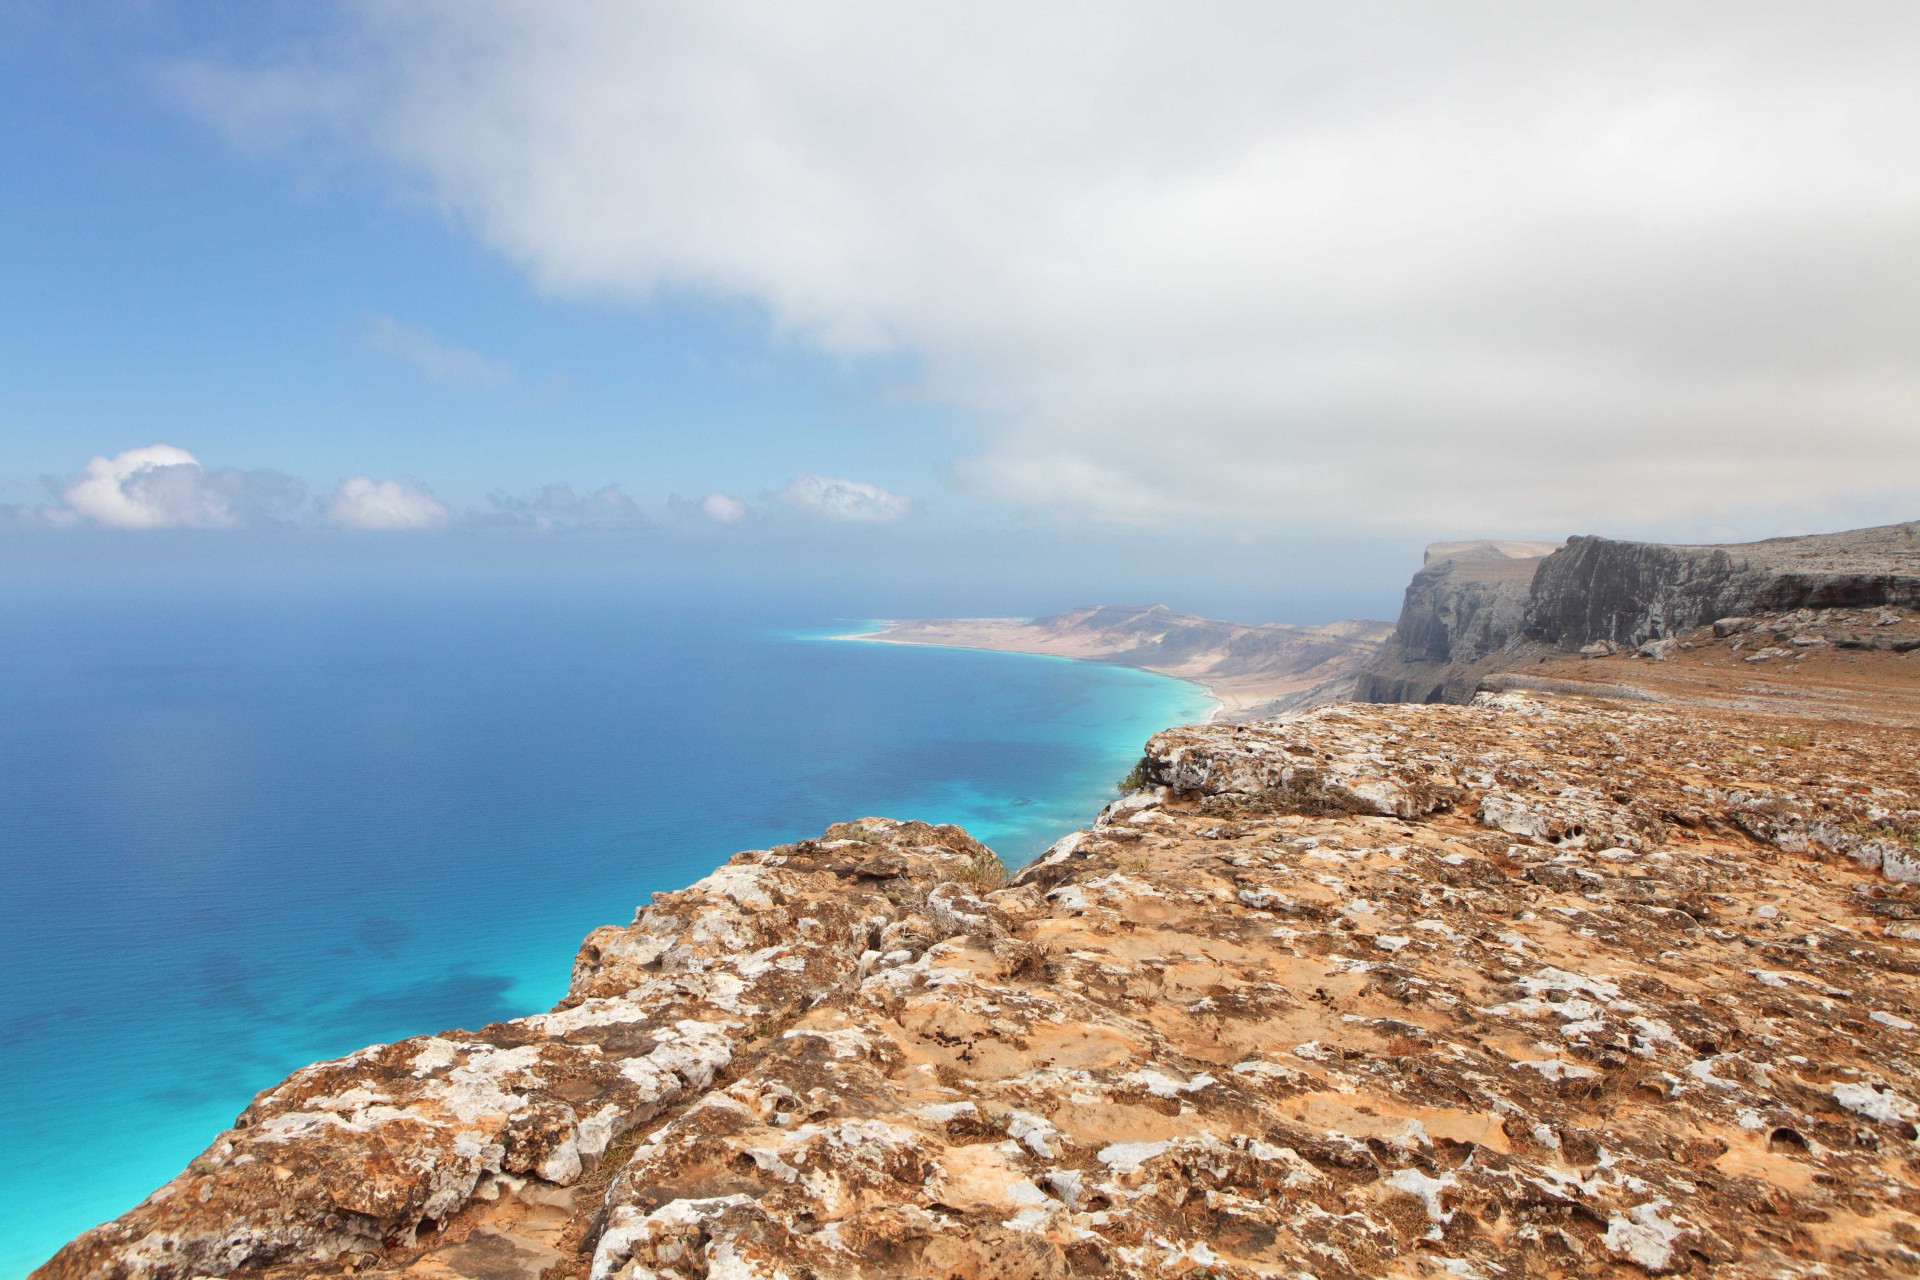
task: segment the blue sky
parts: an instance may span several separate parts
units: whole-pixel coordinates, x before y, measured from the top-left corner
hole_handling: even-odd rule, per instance
[[[72,473],[90,455],[163,442],[181,444],[210,465],[286,470],[319,483],[357,472],[425,477],[443,498],[473,503],[493,489],[617,483],[652,500],[726,487],[751,496],[805,472],[854,473],[891,487],[926,490],[951,439],[950,415],[901,393],[911,362],[900,354],[853,361],[770,340],[764,318],[749,302],[694,298],[639,307],[544,295],[515,267],[474,242],[453,218],[384,184],[372,166],[250,155],[168,101],[161,79],[170,59],[291,39],[300,26],[269,19],[228,27],[249,6],[75,5],[22,14],[6,46],[0,226],[8,285],[0,317],[0,413],[6,421],[5,500],[40,501],[42,476]],[[373,341],[388,320],[486,359],[500,376],[477,378],[421,366]]]
[[[6,0],[0,16],[0,530],[13,560],[264,556],[291,531],[453,539],[471,559],[507,555],[475,530],[513,524],[529,537],[586,526],[648,542],[652,559],[751,575],[832,563],[847,580],[977,582],[955,600],[1077,603],[1118,593],[1266,616],[1320,612],[1339,592],[1382,612],[1429,539],[1594,533],[1726,541],[1911,518],[1920,477],[1920,210],[1916,11],[1863,3],[1840,17],[1793,5],[1568,5],[1532,12],[1403,4],[1152,6],[659,3],[470,0],[192,5],[165,0]]]

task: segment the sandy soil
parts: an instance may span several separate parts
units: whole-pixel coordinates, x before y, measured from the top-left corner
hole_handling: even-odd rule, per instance
[[[1557,654],[1511,670],[1513,674],[1586,683],[1619,685],[1644,691],[1663,701],[1729,710],[1830,718],[1897,726],[1920,726],[1920,649],[1898,654],[1887,648],[1849,649],[1838,644],[1854,636],[1885,642],[1920,639],[1920,618],[1907,611],[1896,611],[1903,621],[1886,627],[1799,627],[1772,623],[1740,635],[1717,638],[1708,626],[1689,634],[1662,662],[1626,654],[1594,658]],[[1791,641],[1794,634],[1821,636],[1821,642],[1801,647]],[[1756,654],[1773,649],[1775,655],[1752,661]]]

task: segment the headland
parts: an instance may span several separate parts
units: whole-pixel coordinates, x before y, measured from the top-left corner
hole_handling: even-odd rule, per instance
[[[1040,619],[998,618],[885,620],[878,630],[854,638],[893,643],[960,647],[1057,656],[1134,667],[1198,683],[1220,704],[1213,718],[1231,720],[1261,718],[1351,697],[1356,677],[1392,632],[1391,623],[1358,619],[1313,626],[1226,623],[1153,605],[1083,607]]]

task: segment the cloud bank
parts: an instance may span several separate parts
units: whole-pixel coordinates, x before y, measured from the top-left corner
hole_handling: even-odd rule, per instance
[[[45,482],[58,501],[31,506],[0,505],[0,526],[18,529],[106,528],[119,530],[212,529],[325,525],[340,529],[377,532],[414,532],[446,528],[511,529],[551,532],[577,530],[630,531],[647,529],[651,523],[639,504],[616,483],[582,493],[565,483],[546,484],[528,493],[492,492],[483,507],[456,514],[418,479],[379,480],[364,474],[349,476],[311,504],[303,481],[280,471],[203,467],[193,454],[175,446],[158,444],[93,458],[75,475]],[[823,522],[889,525],[914,513],[914,501],[865,482],[802,474],[765,499],[778,508]],[[716,525],[740,525],[756,513],[744,502],[717,490],[696,501],[673,497],[667,505],[678,519]]]
[[[913,352],[935,394],[987,424],[951,469],[959,484],[998,500],[1114,521],[1200,517],[1248,526],[1334,522],[1495,532],[1885,500],[1920,484],[1920,306],[1920,134],[1920,9],[1904,4],[1435,5],[1400,3],[1035,6],[993,0],[638,6],[619,1],[399,0],[358,6],[352,59],[182,71],[197,109],[246,138],[311,139],[322,125],[377,152],[553,291],[644,300],[684,289],[760,302],[781,332],[831,353]]]
[[[763,493],[758,508],[718,490],[696,501],[675,495],[669,499],[669,509],[677,520],[694,525],[734,526],[771,517],[794,516],[831,524],[879,525],[894,524],[918,510],[915,501],[867,482],[801,473],[777,490]]]
[[[526,496],[496,492],[488,496],[488,510],[474,516],[474,524],[545,530],[638,528],[647,522],[638,505],[616,485],[610,484],[585,495],[577,494],[569,484],[549,484]]]

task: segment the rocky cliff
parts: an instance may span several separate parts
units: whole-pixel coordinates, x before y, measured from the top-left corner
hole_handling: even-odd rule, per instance
[[[1651,641],[1678,637],[1723,617],[1779,615],[1803,609],[1920,606],[1920,521],[1893,526],[1724,546],[1665,545],[1580,536],[1555,549],[1535,544],[1438,544],[1409,587],[1393,639],[1359,676],[1355,696],[1364,701],[1468,701],[1491,673],[1523,667],[1544,651],[1575,652],[1591,646],[1632,649]]]
[[[1786,613],[1805,608],[1857,608],[1865,606],[1920,606],[1920,522],[1850,532],[1722,546],[1673,546],[1577,536],[1539,565],[1527,606],[1526,635],[1566,651],[1602,640],[1627,647],[1683,633],[1723,617]]]
[[[1490,541],[1433,544],[1407,589],[1395,631],[1356,679],[1354,699],[1373,702],[1464,702],[1471,698],[1481,677],[1509,658],[1509,646],[1524,646],[1529,601],[1536,569],[1557,549],[1554,544]]]
[[[1920,732],[1483,694],[1472,706],[1334,706],[1289,721],[1176,728],[1151,739],[1137,789],[1002,887],[990,854],[958,829],[870,818],[791,845],[739,854],[707,878],[586,939],[567,998],[548,1014],[375,1047],[300,1071],[260,1096],[175,1180],[48,1262],[43,1280],[342,1275],[485,1280],[1192,1277],[1842,1276],[1912,1275],[1920,1256]]]

